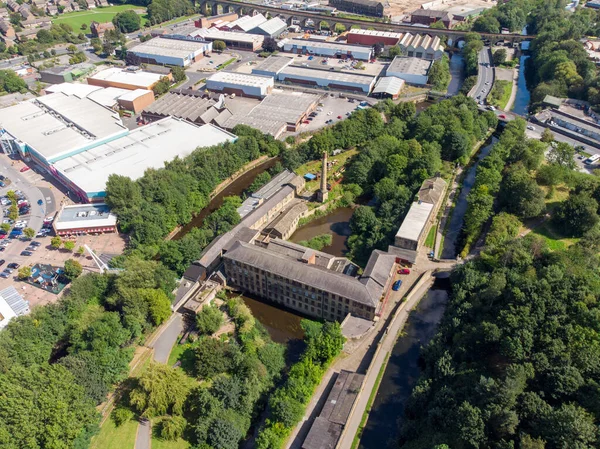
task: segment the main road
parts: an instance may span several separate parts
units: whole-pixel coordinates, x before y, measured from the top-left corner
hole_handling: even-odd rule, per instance
[[[478,53],[478,74],[477,83],[468,95],[474,98],[477,102],[485,100],[490,91],[494,81],[494,70],[491,63],[490,52],[489,47],[485,47]]]

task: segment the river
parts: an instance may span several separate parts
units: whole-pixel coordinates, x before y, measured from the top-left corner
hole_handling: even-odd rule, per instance
[[[451,80],[447,90],[447,94],[453,96],[458,94],[464,82],[465,78],[465,70],[463,55],[459,52],[455,52],[450,59],[450,66]]]
[[[348,206],[343,208],[338,208],[329,214],[318,218],[297,229],[294,234],[290,237],[290,241],[297,243],[304,240],[308,240],[316,236],[324,234],[332,234],[332,244],[323,248],[322,251],[335,256],[344,256],[348,250],[347,245],[347,240],[351,233],[349,222],[354,210]]]
[[[462,230],[464,218],[467,208],[467,197],[474,183],[476,175],[477,168],[482,159],[488,155],[496,142],[497,138],[492,138],[486,142],[486,146],[482,148],[478,155],[477,161],[470,167],[468,172],[464,178],[458,199],[452,212],[447,228],[441,255],[441,259],[455,259],[458,251],[457,244]]]
[[[237,178],[222,191],[210,200],[209,204],[204,208],[186,225],[179,229],[179,230],[172,239],[177,240],[181,238],[194,228],[202,226],[204,219],[210,214],[219,208],[223,203],[224,198],[230,196],[240,196],[252,183],[259,174],[271,168],[277,163],[278,159],[274,158],[268,160],[246,172]]]
[[[515,101],[513,107],[513,112],[519,115],[524,116],[528,114],[528,108],[530,100],[530,93],[527,87],[525,75],[526,61],[531,56],[527,55],[521,55],[519,63],[520,65],[518,81],[517,90]]]
[[[421,370],[419,366],[421,350],[434,336],[445,309],[448,300],[449,286],[449,280],[438,278],[414,311],[410,315],[404,328],[402,335],[397,341],[390,357],[366,424],[360,440],[359,449],[378,449],[397,448],[403,419],[404,406],[412,391],[419,377]]]

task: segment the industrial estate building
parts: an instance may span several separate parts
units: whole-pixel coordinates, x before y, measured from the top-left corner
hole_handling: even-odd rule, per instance
[[[55,93],[62,93],[68,95],[72,95],[81,98],[86,97],[99,104],[108,108],[113,109],[121,108],[127,110],[135,112],[139,112],[144,108],[153,103],[155,98],[153,91],[144,89],[139,89],[131,90],[114,87],[105,88],[93,85],[73,83],[62,83],[49,86],[45,89],[46,94]]]
[[[369,46],[364,46],[352,45],[330,42],[326,42],[318,40],[294,39],[285,39],[277,43],[284,51],[299,54],[307,54],[330,57],[337,58],[351,58],[361,60],[370,60],[373,55],[373,48]]]
[[[194,22],[195,27],[200,28],[209,28],[215,24],[234,21],[239,17],[237,13],[223,13],[225,14],[216,15],[208,17],[201,17]]]
[[[404,80],[391,75],[390,77],[382,77],[379,79],[372,92],[372,95],[377,98],[385,99],[386,98],[397,99],[405,84]]]
[[[173,65],[185,67],[199,60],[212,51],[212,42],[190,39],[192,40],[182,40],[170,38],[163,36],[151,39],[128,50],[129,53],[139,57],[141,62],[163,65]]]
[[[389,65],[386,71],[386,76],[390,77],[391,76],[403,79],[406,83],[419,86],[423,86],[427,84],[428,80],[428,75],[432,62],[421,58],[397,56]]]
[[[430,60],[436,60],[441,58],[444,53],[444,48],[439,37],[440,36],[432,36],[425,34],[422,35],[418,34],[405,33],[401,37],[398,44],[403,54],[410,57],[422,58]]]
[[[0,329],[5,328],[12,319],[18,316],[25,315],[30,312],[29,302],[23,299],[23,298],[17,291],[13,285],[0,291]]]
[[[220,92],[255,98],[263,98],[272,92],[274,81],[272,77],[231,72],[221,71],[216,73],[206,80],[206,86],[210,91]]]
[[[283,56],[269,56],[269,57],[252,69],[252,73],[257,75],[261,75],[275,77],[285,68],[294,62],[292,58],[287,57]]]
[[[1,148],[6,153],[18,152],[24,159],[31,159],[52,174],[72,192],[76,193],[83,201],[96,201],[105,197],[105,184],[110,174],[121,174],[134,179],[141,177],[147,168],[159,168],[176,156],[183,157],[189,154],[198,146],[210,146],[234,140],[236,136],[211,125],[199,126],[173,118],[167,118],[131,131],[124,127],[117,113],[99,104],[87,97],[54,93],[8,107],[0,110],[0,122],[2,126],[0,141]]]
[[[394,246],[398,248],[408,250],[413,253],[416,259],[416,252],[428,234],[430,226],[434,222],[436,217],[446,190],[447,184],[441,177],[435,177],[424,181],[418,193],[418,201],[413,202],[395,237]]]
[[[52,223],[56,235],[73,235],[84,234],[107,233],[117,232],[117,217],[110,212],[110,208],[104,203],[97,204],[75,205],[64,205]]]
[[[267,22],[267,18],[260,14],[253,15],[255,16],[246,15],[226,24],[220,28],[226,31],[236,31],[245,33],[249,32],[263,23]]]
[[[145,71],[135,68],[124,68],[113,67],[97,73],[87,78],[87,84],[102,87],[114,87],[131,90],[140,89],[150,90],[165,76],[172,80],[172,75],[164,75]]]
[[[373,30],[359,29],[350,29],[346,35],[348,45],[349,44],[369,45],[373,46],[377,44],[388,46],[396,45],[402,36],[402,33]]]
[[[67,82],[72,82],[92,72],[96,69],[95,65],[87,63],[83,63],[79,64],[66,66],[57,66],[46,69],[40,71],[40,82],[52,84]]]
[[[368,94],[372,89],[375,83],[376,78],[372,76],[325,70],[294,66],[287,66],[277,74],[277,79],[282,82],[293,83],[308,86],[312,86],[350,91],[361,92]]]
[[[224,31],[217,28],[204,28],[200,29],[190,30],[188,36],[194,39],[201,39],[205,41],[212,42],[219,40],[224,42],[228,48],[235,48],[252,51],[256,51],[262,48],[264,36],[256,34],[248,34],[240,32]],[[177,33],[182,33],[182,31],[178,29]]]
[[[280,36],[287,28],[287,23],[278,17],[274,17],[274,18],[262,23],[250,31],[253,34],[258,34],[263,35],[269,37],[276,38]]]
[[[445,28],[451,28],[453,24],[453,15],[445,11],[441,11],[430,9],[417,9],[411,13],[410,23],[424,25],[429,26],[437,22],[442,22]]]
[[[329,0],[329,5],[343,11],[361,15],[365,15],[379,17],[389,17],[389,11],[390,6],[388,1],[364,0]]]

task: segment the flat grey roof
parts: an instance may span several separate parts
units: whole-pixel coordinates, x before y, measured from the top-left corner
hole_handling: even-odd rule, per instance
[[[272,86],[274,83],[273,78],[269,76],[245,74],[245,73],[232,72],[220,71],[211,76],[207,79],[207,83],[209,82],[228,83],[242,86],[261,87],[265,87]]]
[[[318,103],[320,99],[320,95],[301,92],[276,91],[266,97],[251,111],[251,115],[260,117],[265,119],[295,124],[303,114],[305,114],[310,108]]]
[[[23,299],[14,286],[10,286],[0,291],[0,295],[10,307],[17,316],[23,315],[29,311],[29,302]]]
[[[280,56],[270,56],[252,69],[252,72],[257,71],[263,71],[268,72],[277,73],[292,63],[293,59],[288,57]]]
[[[339,50],[343,52],[360,52],[369,51],[373,49],[369,46],[357,45],[340,43],[334,42],[325,42],[316,40],[306,39],[298,39],[293,38],[289,39],[286,39],[280,42],[285,45],[287,44],[294,45],[301,47],[324,48],[330,49]]]
[[[127,50],[136,53],[152,54],[161,56],[185,58],[189,56],[190,54],[202,51],[207,44],[204,42],[198,42],[191,40],[182,40],[156,37]]]
[[[186,121],[172,117],[168,117],[136,129],[127,135],[94,148],[59,161],[54,165],[62,174],[88,193],[103,192],[109,175],[116,174],[127,176],[134,180],[140,178],[148,168],[162,168],[165,162],[177,157],[185,157],[198,147],[207,147],[234,140],[236,136],[212,125],[206,125],[198,126]]]
[[[375,93],[387,93],[391,95],[395,95],[399,93],[402,88],[404,87],[405,81],[396,77],[392,76],[390,77],[383,77],[379,79],[372,92]]]
[[[432,61],[414,57],[410,57],[396,56],[387,69],[386,73],[393,76],[393,72],[398,73],[426,76],[432,63]]]
[[[212,28],[206,29],[202,28],[190,33],[190,36],[195,37],[201,37],[212,40],[222,40],[236,42],[254,43],[263,41],[264,37],[259,35],[242,33],[243,32],[223,31],[216,28]]]
[[[145,108],[143,112],[149,114],[165,117],[170,116],[174,116],[195,122],[210,108],[217,103],[214,100],[197,95],[189,94],[178,92],[169,92],[156,101]]]
[[[341,81],[349,83],[364,84],[371,84],[375,79],[375,77],[366,75],[360,75],[343,72],[317,69],[295,66],[288,66],[279,73],[285,74],[311,77],[333,81]]]
[[[92,204],[65,206],[59,213],[54,222],[54,226],[56,230],[60,230],[76,228],[103,226],[115,226],[118,218],[110,212],[110,209],[105,203],[99,204]]]
[[[274,17],[274,18],[262,23],[253,29],[260,29],[266,33],[271,34],[276,33],[282,30],[287,28],[287,23],[282,20],[278,17]]]
[[[425,227],[434,206],[433,204],[422,202],[413,202],[396,235],[396,237],[404,238],[413,241],[417,241],[422,232]]]
[[[25,142],[49,162],[53,162],[73,152],[89,146],[97,145],[99,141],[124,135],[129,131],[123,126],[117,113],[98,104],[87,98],[80,98],[59,93],[55,93],[14,105],[0,110],[0,125],[12,136],[21,141]]]

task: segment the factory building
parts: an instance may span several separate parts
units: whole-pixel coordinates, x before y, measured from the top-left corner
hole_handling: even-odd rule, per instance
[[[396,45],[402,36],[402,33],[361,29],[352,29],[346,34],[348,44],[356,44],[373,46],[377,44],[388,46]]]
[[[329,57],[336,58],[349,58],[366,61],[371,59],[373,55],[373,48],[369,46],[350,45],[331,42],[325,42],[316,40],[294,39],[284,39],[278,44],[284,51],[299,54],[306,54]]]
[[[239,16],[237,13],[226,13],[222,14],[208,17],[201,17],[194,22],[195,27],[200,28],[209,28],[217,23],[229,22],[237,20]]]
[[[249,34],[238,32],[223,31],[216,28],[201,29],[197,29],[189,33],[189,37],[196,39],[201,39],[205,41],[212,42],[217,40],[222,41],[226,44],[227,48],[239,49],[252,51],[256,51],[262,48],[264,36],[255,34]]]
[[[274,81],[272,77],[263,76],[221,71],[216,73],[206,80],[206,86],[208,90],[241,96],[255,98],[263,98],[272,92]]]
[[[124,69],[117,67],[112,67],[97,73],[87,78],[87,82],[89,85],[102,87],[106,88],[113,87],[130,90],[142,89],[146,90],[150,90],[165,76],[172,80],[172,76],[153,73],[141,70],[136,67],[131,67]]]
[[[110,208],[104,203],[82,205],[67,205],[63,206],[52,224],[56,234],[60,236],[65,235],[94,234],[97,233],[112,233],[117,232],[117,217],[110,212]]]
[[[188,40],[183,40],[170,38],[164,36],[151,39],[128,50],[128,53],[137,56],[144,63],[148,63],[162,65],[172,65],[185,67],[198,61],[212,51],[212,43],[194,39]]]
[[[71,192],[75,193],[83,201],[97,201],[105,196],[105,184],[110,174],[120,174],[136,179],[142,176],[147,168],[159,168],[175,157],[185,157],[199,146],[212,146],[237,139],[234,135],[212,125],[197,126],[185,121],[172,118],[166,118],[152,124],[129,131],[122,123],[118,113],[97,103],[88,97],[79,97],[62,93],[54,93],[0,109],[0,148],[6,153],[18,152],[24,159],[31,160],[51,174]]]
[[[403,79],[406,83],[418,86],[425,86],[428,81],[428,75],[432,62],[421,58],[397,56],[394,59],[387,68],[386,72],[386,76],[390,77],[391,76]]]
[[[44,83],[53,84],[68,82],[72,82],[92,72],[96,69],[95,65],[87,63],[83,63],[79,64],[66,66],[57,66],[46,69],[40,70],[40,81]]]
[[[364,0],[329,0],[329,6],[334,7],[342,11],[363,15],[378,17],[388,17],[390,14],[390,5],[388,1]]]
[[[284,69],[288,66],[293,63],[293,59],[288,57],[280,56],[270,56],[267,58],[252,69],[252,74],[259,75],[275,77]]]
[[[44,89],[47,94],[54,93],[61,93],[74,96],[81,98],[86,97],[99,104],[108,108],[117,110],[120,107],[127,110],[138,112],[149,105],[154,102],[155,97],[153,91],[145,89],[139,89],[131,90],[115,87],[111,87],[105,88],[93,85],[73,83],[63,83],[49,86]]]
[[[449,29],[453,26],[453,15],[445,11],[441,11],[429,9],[417,9],[411,13],[410,22],[412,24],[417,24],[421,25],[430,26],[437,22],[442,22],[445,27]]]
[[[279,72],[277,78],[279,82],[299,84],[309,86],[356,92],[370,93],[375,83],[375,77],[348,73],[331,71],[303,67],[289,66]]]
[[[422,35],[417,34],[405,33],[398,42],[402,54],[411,57],[421,58],[431,60],[441,59],[444,53],[444,48],[439,37],[437,36],[431,36],[426,34]]]
[[[5,328],[12,319],[16,317],[28,314],[30,310],[29,302],[24,299],[12,285],[0,291],[0,329]]]
[[[382,77],[379,79],[372,92],[373,97],[384,99],[389,98],[395,100],[399,97],[399,95],[405,84],[405,81],[399,78],[393,76],[391,77]]]
[[[248,32],[254,34],[259,34],[267,37],[276,38],[280,36],[287,28],[287,23],[278,17],[276,17],[262,23],[253,29]]]
[[[226,24],[219,28],[225,31],[232,31],[245,33],[249,32],[263,23],[267,22],[267,18],[260,14],[253,15],[255,16],[246,15]]]
[[[435,177],[424,181],[418,193],[418,201],[413,202],[398,231],[395,237],[394,246],[415,253],[423,242],[429,231],[430,226],[435,220],[443,198],[447,184],[441,177]]]

